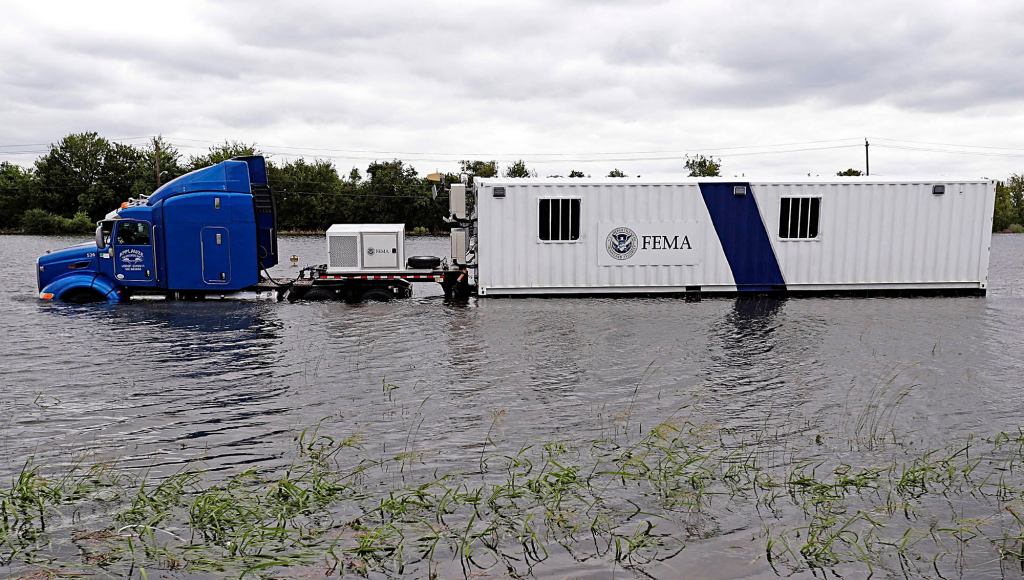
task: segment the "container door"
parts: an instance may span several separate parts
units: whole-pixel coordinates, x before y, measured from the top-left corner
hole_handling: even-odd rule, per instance
[[[363,268],[388,269],[398,269],[398,235],[394,233],[365,233],[363,237]]]
[[[133,220],[119,220],[114,223],[111,239],[111,248],[115,278],[127,286],[151,286],[155,284],[154,267],[154,253],[152,241],[152,228],[148,222]]]
[[[228,284],[231,278],[230,242],[228,228],[222,227],[204,227],[201,232],[202,262],[203,280],[209,284]]]

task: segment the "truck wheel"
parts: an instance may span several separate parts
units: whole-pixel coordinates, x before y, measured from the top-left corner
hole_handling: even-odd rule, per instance
[[[105,301],[105,297],[95,290],[91,288],[73,288],[66,291],[60,296],[60,300],[67,303],[80,304],[91,303]]]

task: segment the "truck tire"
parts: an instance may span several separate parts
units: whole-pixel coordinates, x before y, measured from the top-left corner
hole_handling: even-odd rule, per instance
[[[380,288],[371,288],[363,293],[362,300],[366,301],[381,302],[387,302],[393,299],[392,293],[387,290]]]
[[[60,300],[67,303],[80,304],[92,303],[106,301],[106,298],[99,292],[91,288],[73,288],[66,291],[60,296]]]
[[[434,256],[413,256],[407,259],[407,264],[410,269],[433,269],[439,266],[442,258]]]
[[[338,299],[338,294],[334,289],[328,288],[311,288],[297,299],[309,301],[326,301]]]

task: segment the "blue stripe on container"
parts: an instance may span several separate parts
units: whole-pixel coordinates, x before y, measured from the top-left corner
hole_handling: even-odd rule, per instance
[[[739,292],[757,292],[785,290],[785,283],[755,199],[747,182],[728,183],[700,183],[699,186],[713,224],[733,274]],[[747,195],[734,195],[734,185],[747,187]]]

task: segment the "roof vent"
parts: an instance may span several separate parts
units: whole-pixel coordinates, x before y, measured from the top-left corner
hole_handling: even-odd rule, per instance
[[[506,194],[506,190],[505,187],[494,187],[492,192],[494,198],[504,198]]]

